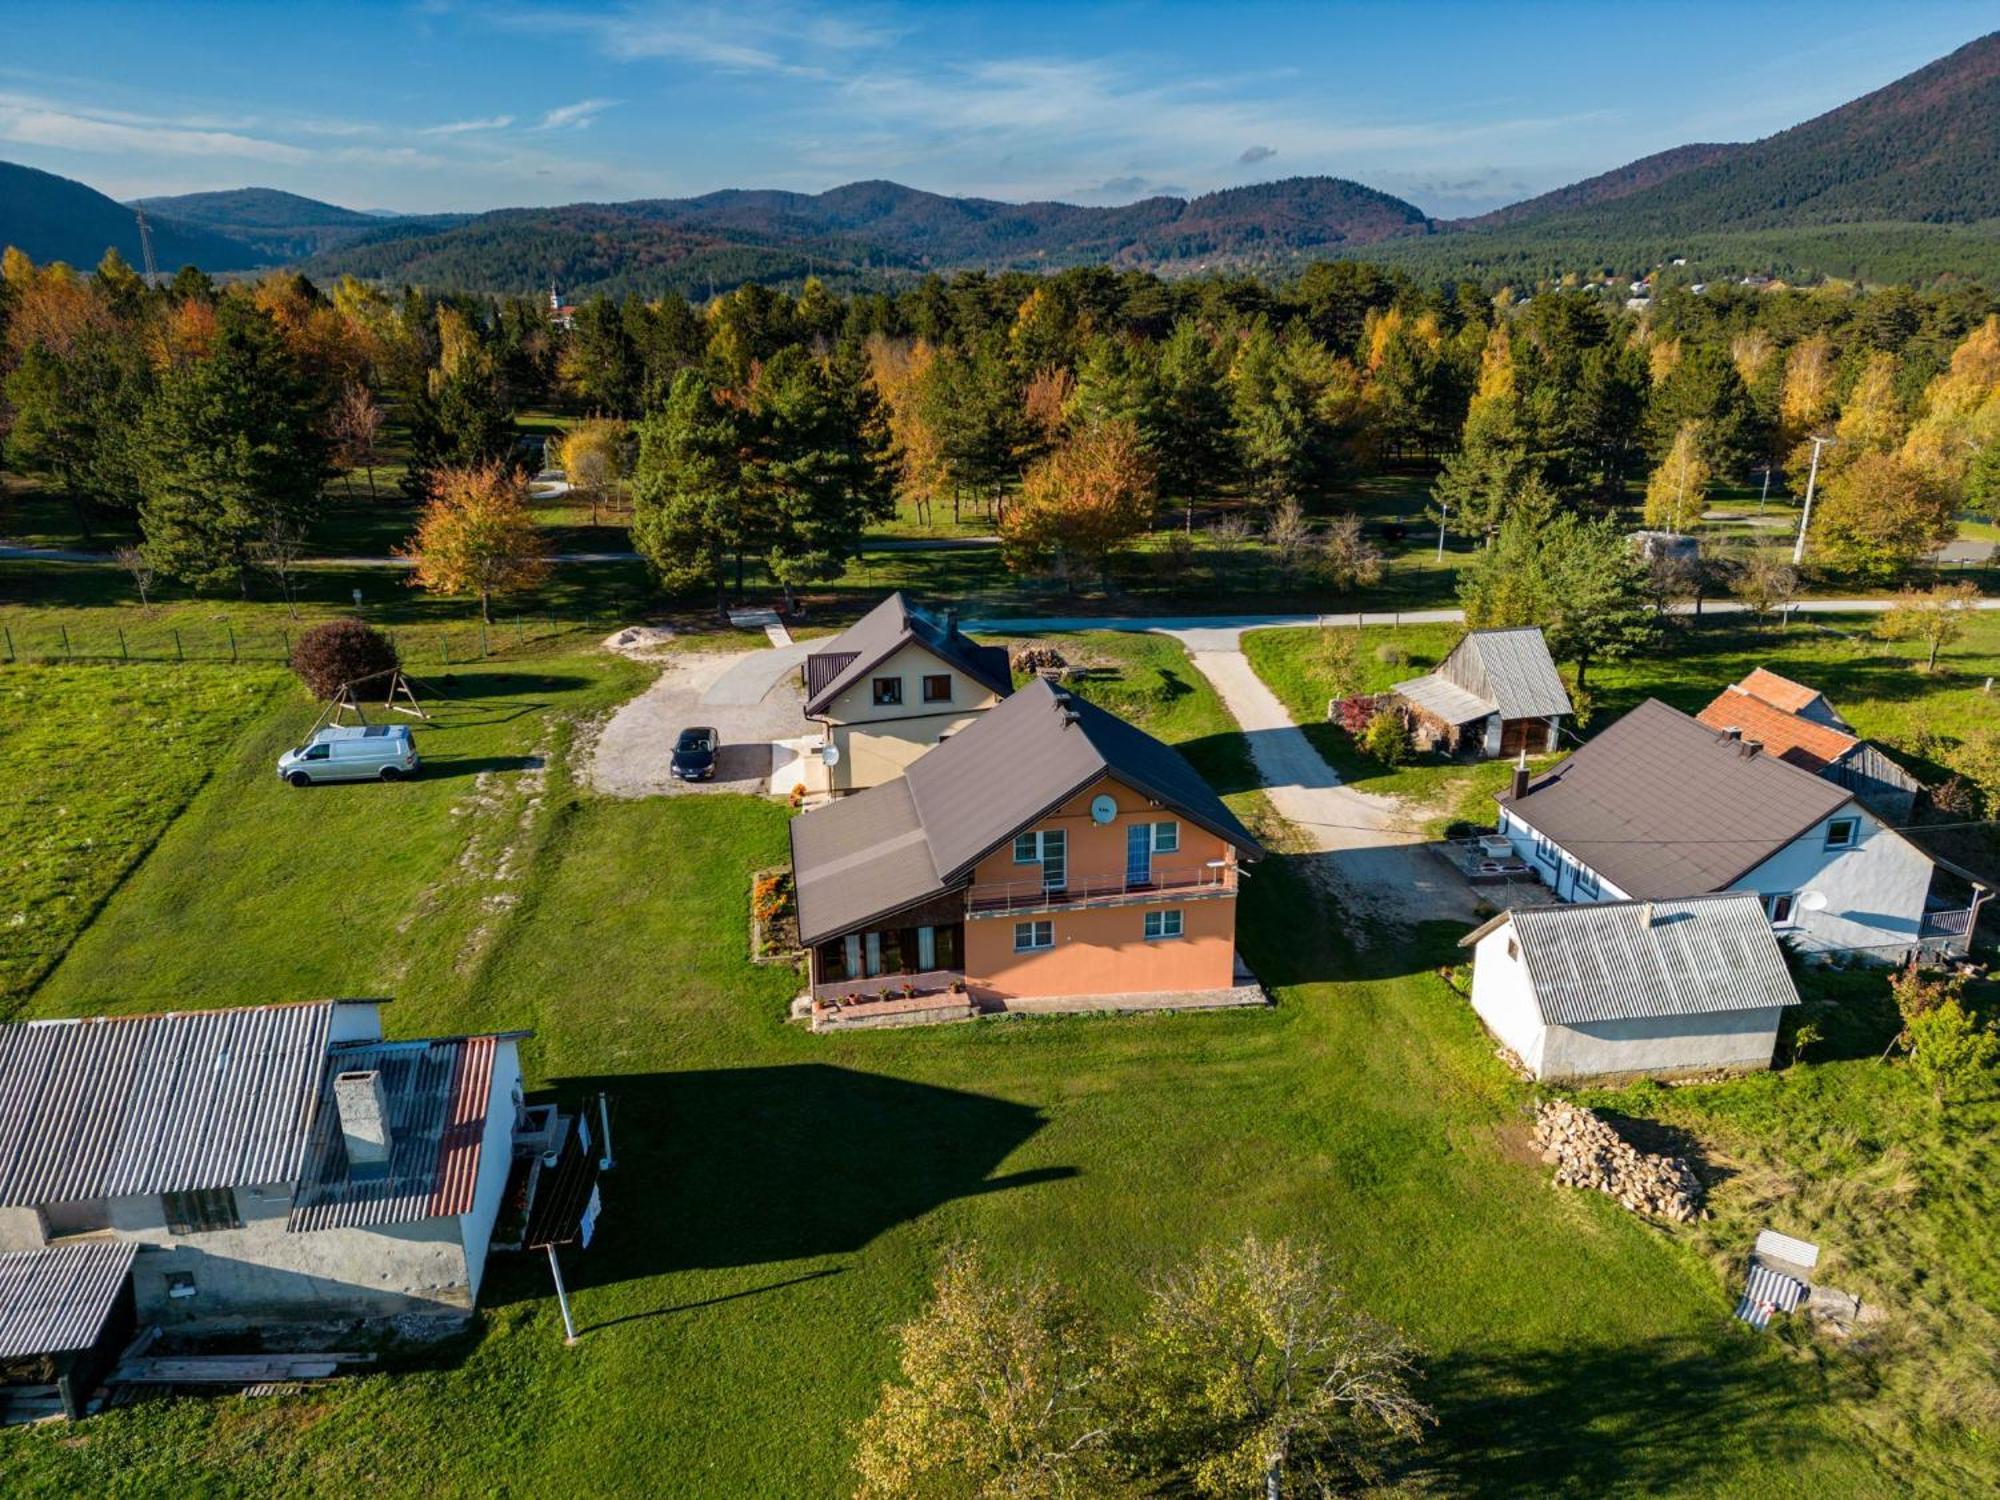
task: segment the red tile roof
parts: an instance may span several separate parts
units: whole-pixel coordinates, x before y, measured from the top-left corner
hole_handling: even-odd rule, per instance
[[[1815,773],[1850,752],[1858,742],[1854,737],[1779,708],[1760,694],[1755,695],[1740,684],[1725,689],[1696,716],[1701,723],[1716,730],[1739,729],[1743,740],[1760,742],[1768,753]],[[1763,674],[1775,682],[1785,682],[1773,674]]]
[[[1798,714],[1822,695],[1817,690],[1759,666],[1735,686],[1739,690],[1757,698],[1787,713]]]

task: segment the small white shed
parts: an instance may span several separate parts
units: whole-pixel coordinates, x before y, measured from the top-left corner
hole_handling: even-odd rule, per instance
[[[1499,914],[1460,942],[1475,951],[1471,1004],[1492,1033],[1519,1057],[1535,1078],[1551,1081],[1675,1076],[1769,1068],[1782,1009],[1800,1000],[1760,899],[1747,892],[1682,899],[1527,907]]]

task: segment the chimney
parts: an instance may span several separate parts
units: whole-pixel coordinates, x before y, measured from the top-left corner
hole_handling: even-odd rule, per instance
[[[1729,726],[1723,730],[1723,738],[1727,741],[1733,742],[1742,740],[1742,729],[1738,726]]]
[[[352,1178],[378,1177],[387,1174],[392,1149],[386,1096],[378,1070],[360,1070],[338,1073],[334,1081],[334,1101]]]
[[[1742,741],[1741,753],[1746,759],[1755,757],[1762,748],[1761,741],[1747,739]]]
[[[1639,915],[1642,927],[1651,928],[1654,923],[1654,904],[1649,900],[1643,904]]]
[[[1518,800],[1527,794],[1529,783],[1529,773],[1526,760],[1525,749],[1520,754],[1513,773],[1511,795],[1512,800]]]
[[[944,609],[942,619],[943,633],[948,637],[957,632],[958,613],[956,607],[952,606]]]

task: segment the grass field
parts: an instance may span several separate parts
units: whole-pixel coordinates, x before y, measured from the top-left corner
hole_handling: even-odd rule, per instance
[[[496,1263],[476,1334],[420,1363],[294,1398],[179,1400],[0,1438],[8,1489],[19,1494],[369,1490],[386,1494],[629,1493],[818,1496],[845,1492],[851,1431],[894,1361],[893,1326],[920,1305],[940,1247],[977,1236],[999,1261],[1059,1273],[1115,1319],[1132,1311],[1135,1275],[1202,1241],[1256,1230],[1310,1234],[1335,1249],[1357,1298],[1422,1341],[1441,1428],[1398,1478],[1442,1494],[1850,1496],[1881,1492],[1890,1439],[1854,1426],[1826,1369],[1730,1326],[1725,1294],[1696,1245],[1672,1243],[1597,1198],[1552,1192],[1525,1142],[1524,1101],[1465,1007],[1431,970],[1453,952],[1442,929],[1357,955],[1323,896],[1280,854],[1246,884],[1241,942],[1280,1003],[1269,1013],[1031,1021],[815,1039],[781,1022],[794,977],[746,961],[747,874],[783,857],[785,811],[730,796],[608,802],[581,791],[573,774],[593,716],[638,688],[642,670],[593,655],[549,654],[463,671],[423,748],[436,773],[410,784],[291,790],[270,776],[269,759],[312,715],[292,687],[233,719],[221,767],[184,807],[167,791],[155,798],[166,832],[31,998],[30,1015],[389,992],[394,1035],[532,1025],[524,1058],[534,1085],[613,1094],[619,1157],[599,1243],[567,1263],[584,1341],[565,1349],[543,1267]],[[1211,691],[1168,640],[1088,637],[1063,644],[1099,670],[1082,688],[1180,742],[1253,818],[1241,743]],[[85,735],[100,690],[46,693],[51,730]],[[74,668],[76,678],[151,678],[168,668]],[[10,668],[0,683],[56,679],[48,668]],[[1909,1478],[1943,1493],[1936,1463]]]

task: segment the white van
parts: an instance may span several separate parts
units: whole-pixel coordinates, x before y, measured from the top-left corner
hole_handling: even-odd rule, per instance
[[[400,725],[329,726],[317,732],[308,743],[281,755],[277,768],[278,777],[300,788],[319,782],[378,779],[388,782],[417,774],[421,764],[409,727]]]

